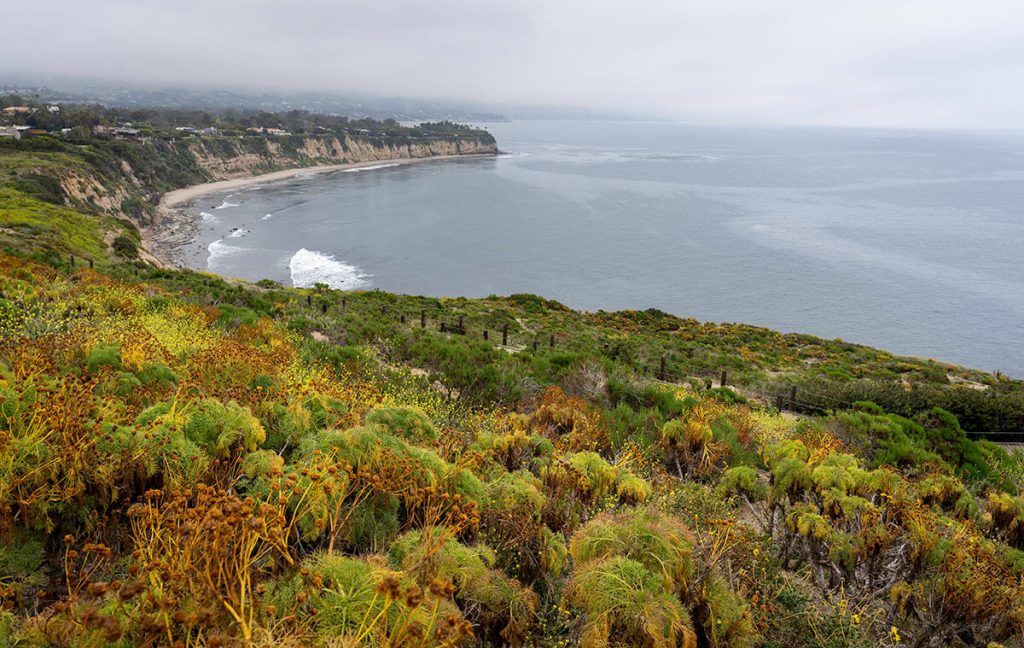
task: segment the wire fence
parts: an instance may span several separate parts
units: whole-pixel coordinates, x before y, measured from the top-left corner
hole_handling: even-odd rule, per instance
[[[669,355],[662,355],[655,366],[649,362],[633,363],[648,379],[668,385],[679,386],[701,380],[706,388],[731,388],[741,395],[774,407],[781,412],[822,415],[841,410],[855,409],[856,403],[814,389],[806,383],[782,385],[777,389],[747,385],[738,386],[730,383],[729,375],[730,369],[713,370],[705,367],[689,366],[681,370],[672,368]],[[565,334],[546,331],[526,331],[513,338],[508,322],[496,328],[467,329],[465,315],[434,309],[421,308],[418,312],[409,313],[398,311],[390,312],[400,323],[411,328],[430,329],[442,334],[479,338],[497,347],[513,351],[529,348],[536,352],[543,347],[553,349],[566,343]],[[982,438],[1001,443],[1024,443],[1024,415],[1018,421],[1014,421],[1004,429],[991,431],[973,430],[966,431],[967,437]],[[381,305],[381,316],[389,316],[389,306]],[[325,301],[318,306],[323,313],[328,312],[329,304]],[[347,301],[344,297],[339,304],[343,313],[347,311]],[[307,295],[307,306],[314,308],[312,295]]]

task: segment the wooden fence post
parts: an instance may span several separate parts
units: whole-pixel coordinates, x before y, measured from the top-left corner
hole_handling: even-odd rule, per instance
[[[312,299],[311,295],[307,294],[307,306],[312,306]]]
[[[405,324],[406,322],[406,318],[405,314],[401,314],[400,317],[400,322],[401,324]]]
[[[533,351],[537,351],[538,347],[538,340],[536,339],[534,339],[532,343],[532,345]]]
[[[345,298],[343,298],[341,304],[343,313],[347,308],[347,299]]]
[[[93,269],[94,265],[94,261],[93,258],[90,257],[88,261],[89,261],[89,268],[92,269]]]
[[[465,334],[464,321],[464,315],[459,315],[458,326],[458,332],[461,334]]]
[[[426,328],[426,318],[425,309],[421,309],[420,314],[420,320],[421,328]]]
[[[483,332],[483,338],[485,341],[489,340],[489,333],[487,329],[484,329]]]
[[[712,387],[712,379],[710,378],[705,378],[705,388],[707,389],[711,389]]]
[[[554,334],[551,334],[549,338],[549,346],[550,348],[554,348],[555,344],[555,338]]]
[[[75,268],[76,263],[75,258],[75,257],[72,253],[70,256],[70,263],[72,268]]]
[[[727,383],[727,372],[726,370],[722,370],[721,374],[720,385],[721,387],[725,387]]]
[[[381,315],[383,316],[387,314],[387,306],[385,305],[383,306],[381,306]]]
[[[502,331],[502,345],[507,347],[508,343],[508,323],[504,323]]]
[[[439,324],[439,329],[442,333],[446,332],[446,326],[445,324],[442,320]]]
[[[666,359],[663,354],[660,359],[659,379],[665,380],[666,370]]]
[[[783,410],[785,404],[784,395],[780,394],[776,398],[776,407],[780,414]]]
[[[328,310],[328,306],[327,302],[322,302],[321,305],[321,313],[326,314]]]
[[[790,409],[796,412],[797,390],[797,385],[792,385],[789,398],[790,402]]]

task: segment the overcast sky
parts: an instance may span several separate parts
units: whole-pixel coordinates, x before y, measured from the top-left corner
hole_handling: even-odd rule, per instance
[[[359,3],[340,0],[0,0],[0,72],[86,75],[118,81],[241,86],[271,90],[359,91],[394,96],[470,99],[495,105],[526,104],[571,105],[699,121],[809,124],[1024,128],[1024,0],[365,0]]]

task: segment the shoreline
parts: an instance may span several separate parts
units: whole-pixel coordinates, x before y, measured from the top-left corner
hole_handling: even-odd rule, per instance
[[[162,267],[184,268],[176,259],[177,250],[192,239],[197,228],[198,216],[188,213],[187,206],[201,196],[226,190],[237,189],[254,184],[288,179],[303,174],[315,174],[381,166],[403,166],[425,162],[497,156],[493,153],[472,153],[416,158],[397,158],[348,163],[328,164],[292,168],[198,184],[170,191],[162,195],[156,209],[156,218],[153,224],[140,230],[143,249],[148,253],[146,260]]]

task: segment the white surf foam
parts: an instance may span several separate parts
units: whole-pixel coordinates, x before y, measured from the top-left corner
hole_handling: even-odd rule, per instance
[[[211,221],[215,219],[214,215],[208,212],[203,211],[199,213],[202,219],[202,220],[207,222]]]
[[[250,231],[240,228],[238,228],[231,231],[227,236],[229,238],[240,238],[248,234]]]
[[[386,164],[382,164],[346,169],[341,172],[345,173],[349,173],[373,170],[379,169],[399,166],[399,163],[390,163]]]
[[[243,248],[238,247],[225,244],[222,239],[217,239],[208,245],[208,250],[207,267],[212,270],[226,257],[234,254],[243,251]]]
[[[262,219],[260,220],[267,220],[273,217],[273,214],[269,214],[269,213],[260,218]]]
[[[302,248],[293,255],[289,262],[289,266],[292,282],[295,287],[312,287],[317,283],[323,283],[333,288],[349,290],[363,285],[369,276],[365,274],[356,267],[337,260],[333,256]]]
[[[221,205],[213,208],[213,209],[218,210],[228,208],[241,206],[239,203],[234,203],[230,202],[230,198],[231,198],[235,195],[230,193],[223,201]]]

